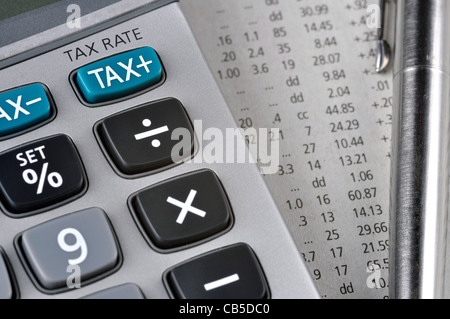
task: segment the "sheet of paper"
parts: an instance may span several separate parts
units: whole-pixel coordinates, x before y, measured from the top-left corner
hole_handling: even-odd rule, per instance
[[[389,197],[390,146],[392,99],[392,73],[376,74],[374,70],[376,29],[370,29],[367,23],[369,0],[186,0],[181,3],[211,69],[240,127],[280,128],[280,166],[277,174],[264,176],[266,181],[315,280],[323,298],[383,298],[388,297]]]

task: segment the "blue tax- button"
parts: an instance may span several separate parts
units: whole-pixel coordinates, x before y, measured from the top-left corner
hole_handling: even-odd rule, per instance
[[[45,88],[42,84],[38,83],[20,87],[0,94],[0,138],[26,130],[46,121],[50,119],[53,113],[51,104]]]
[[[163,71],[162,66],[157,54],[153,48],[149,47],[143,47],[107,58],[82,67],[77,71],[76,78],[76,83],[84,100],[91,104],[95,104],[123,98],[151,87],[160,82],[163,76]]]

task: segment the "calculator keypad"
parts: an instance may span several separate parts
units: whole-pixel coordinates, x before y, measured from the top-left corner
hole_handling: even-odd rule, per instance
[[[60,134],[26,144],[4,152],[0,154],[0,197],[4,206],[5,213],[13,217],[22,217],[38,213],[50,207],[54,207],[82,195],[87,186],[87,179],[81,161],[74,144],[68,136]]]
[[[24,265],[27,269],[36,286],[41,290],[47,293],[56,293],[83,286],[116,271],[122,262],[121,252],[114,232],[105,212],[98,208],[91,208],[57,218],[29,229],[20,234],[16,239],[15,244]]]
[[[264,272],[277,283],[272,287],[288,287],[292,281],[304,283],[296,271],[280,278],[279,263],[289,263],[289,271],[302,265],[294,245],[286,235],[284,225],[255,165],[212,163],[202,156],[202,143],[209,139],[201,126],[225,133],[238,129],[185,21],[181,19],[167,30],[166,22],[183,17],[176,2],[101,31],[1,70],[4,82],[1,92],[41,82],[51,104],[50,118],[26,128],[1,136],[0,171],[0,220],[6,224],[0,243],[8,252],[23,298],[49,297],[99,299],[152,298],[238,298],[261,299],[273,296],[302,295],[299,288],[270,291]],[[37,106],[39,97],[18,91],[8,99],[18,105],[20,95],[23,110]],[[127,34],[133,30],[139,37],[138,42],[102,47],[103,41]],[[13,297],[18,297],[11,270],[5,272],[0,261],[0,290],[12,286]],[[97,52],[92,55],[76,56],[77,49],[96,43]],[[26,116],[20,108],[10,108],[7,116]],[[272,243],[274,234],[279,235],[283,254]],[[0,112],[0,124],[8,118]],[[3,278],[9,278],[12,284],[4,284]],[[11,288],[2,295],[11,297]],[[9,217],[22,217],[18,221]],[[221,142],[219,135],[214,141]]]

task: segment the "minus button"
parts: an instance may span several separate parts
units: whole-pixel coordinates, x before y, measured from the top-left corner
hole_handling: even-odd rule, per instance
[[[171,298],[181,299],[266,299],[270,298],[270,291],[262,268],[255,254],[249,245],[242,243],[238,243],[230,246],[220,248],[196,257],[173,267],[167,270],[163,276],[164,282]]]

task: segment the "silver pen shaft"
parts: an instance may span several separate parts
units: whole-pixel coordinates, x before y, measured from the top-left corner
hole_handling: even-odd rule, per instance
[[[449,171],[448,167],[450,115],[450,50],[448,38],[450,30],[450,0],[397,0],[396,48],[394,67],[394,93],[391,184],[390,259],[390,293],[392,298],[443,298],[444,284]]]

